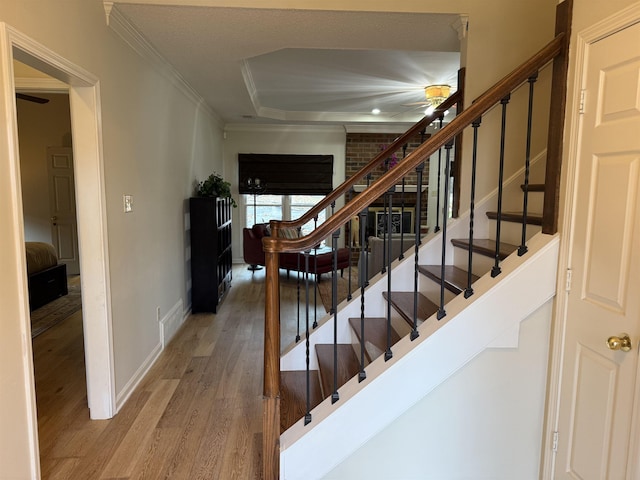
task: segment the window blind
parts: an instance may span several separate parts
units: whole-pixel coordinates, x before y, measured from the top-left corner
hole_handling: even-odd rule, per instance
[[[260,179],[261,184],[265,185],[265,194],[302,195],[306,194],[313,195],[319,194],[326,195],[333,190],[332,180],[333,174],[333,155],[312,155],[239,153],[238,157],[239,171],[239,193],[244,194],[255,193],[248,186],[248,179]]]

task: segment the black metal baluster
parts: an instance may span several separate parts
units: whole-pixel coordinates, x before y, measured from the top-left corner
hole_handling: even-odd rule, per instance
[[[388,217],[390,213],[388,209],[388,192],[383,197],[383,219],[382,235],[383,239],[382,258],[382,266],[381,273],[384,274],[386,273],[387,258],[387,233]],[[376,237],[379,225],[376,217]]]
[[[319,277],[317,273],[315,273],[314,276],[315,283],[314,288],[314,316],[313,329],[317,328],[318,324],[317,318],[318,300],[317,296],[318,294],[318,290],[317,286],[319,281],[318,278]],[[317,272],[317,256],[318,258],[317,251],[318,247],[316,246],[314,249],[314,254],[313,258],[314,264],[314,272]]]
[[[527,133],[525,159],[525,170],[524,187],[523,206],[522,233],[521,244],[518,249],[518,255],[521,256],[527,253],[528,249],[526,245],[526,237],[528,206],[529,184],[531,145],[532,122],[533,108],[534,85],[538,76],[537,72],[528,78],[529,86],[529,95],[528,112]]]
[[[332,234],[333,265],[332,272],[332,312],[334,316],[334,349],[333,353],[334,355],[333,362],[334,360],[333,383],[333,392],[331,396],[333,404],[339,400],[338,387],[338,371],[337,332],[338,319],[337,306],[337,244],[340,233],[340,229]]]
[[[360,315],[360,371],[358,375],[359,383],[366,379],[365,364],[365,296],[366,276],[362,277],[362,272],[359,272],[360,276],[361,310]],[[367,209],[366,209],[359,213],[360,231],[360,237],[361,247],[362,249],[366,241]],[[365,257],[362,252],[360,257],[363,263],[365,261]],[[366,266],[363,272],[366,274]]]
[[[442,216],[442,241],[441,264],[440,293],[440,303],[436,318],[439,320],[446,316],[446,311],[444,307],[445,303],[445,267],[446,259],[447,237],[447,226],[449,202],[449,181],[451,158],[451,150],[453,146],[453,139],[445,144],[446,157],[445,160],[445,174],[444,197],[444,206]]]
[[[391,349],[391,343],[392,339],[391,332],[391,301],[392,275],[391,265],[392,261],[392,231],[393,233],[392,220],[393,194],[395,191],[395,186],[394,184],[387,193],[388,199],[388,206],[389,210],[386,219],[386,228],[387,232],[385,236],[388,236],[386,262],[387,260],[387,294],[388,298],[387,305],[387,348],[385,352],[385,361],[389,360],[393,355]]]
[[[482,118],[480,117],[472,123],[473,131],[472,175],[471,180],[470,218],[469,223],[469,246],[468,255],[467,278],[467,286],[464,293],[464,298],[469,298],[474,292],[472,287],[473,253],[474,224],[475,206],[475,195],[477,159],[478,133],[478,129],[481,124]]]
[[[418,227],[417,231],[419,240],[418,245],[422,245],[422,237],[420,229],[421,222],[422,220],[420,215],[418,215],[417,223]],[[421,183],[417,187],[416,196],[420,199],[422,198],[422,185],[424,182],[423,176]],[[421,132],[421,143],[424,143],[426,135],[426,126]],[[417,204],[419,201],[422,207],[421,201],[422,200],[417,200]],[[424,165],[422,167],[424,170]]]
[[[369,248],[369,244],[368,239],[370,235],[366,234],[368,227],[368,219],[369,209],[368,205],[365,209],[367,216],[367,222],[365,222],[365,245],[362,247],[365,248],[365,257],[364,261],[365,267],[365,286],[369,286],[369,254],[370,256]],[[367,188],[369,188],[371,179],[371,174],[367,174]],[[374,230],[377,228],[376,225],[375,218],[372,223]]]
[[[402,179],[401,206],[400,223],[400,251],[399,260],[404,259],[404,222],[405,200],[405,192],[406,180],[404,176]],[[408,144],[404,144],[402,148],[403,154],[403,161],[406,157],[406,153]]]
[[[306,358],[306,412],[304,422],[305,425],[310,424],[312,417],[311,412],[310,379],[310,331],[309,324],[310,320],[309,309],[309,257],[310,251],[308,250],[304,252],[305,264],[304,276],[305,280],[306,298],[306,339],[305,344],[306,348],[305,352]]]
[[[502,196],[503,188],[504,166],[505,145],[506,131],[506,118],[507,106],[510,100],[510,94],[501,100],[502,110],[501,139],[500,137],[500,159],[498,185],[498,203],[497,214],[496,237],[495,262],[491,272],[491,276],[495,277],[501,273],[500,262],[500,241],[502,212]]]
[[[416,167],[417,178],[416,203],[416,216],[414,220],[415,224],[414,256],[414,274],[413,323],[410,338],[412,341],[419,337],[419,333],[417,329],[418,313],[418,295],[419,273],[419,247],[421,240],[420,230],[422,198],[422,190],[423,174],[425,165],[424,162]]]
[[[434,233],[440,231],[439,221],[440,217],[441,180],[441,166],[442,146],[438,150],[438,158],[437,181],[437,192],[436,215],[436,225],[434,229]],[[439,119],[439,128],[442,129],[443,119],[442,115]],[[444,181],[449,181],[446,177]]]
[[[299,252],[297,255],[297,333],[295,341],[299,342],[301,338],[300,333],[300,277],[301,267],[300,263],[301,259]]]
[[[352,298],[352,256],[353,246],[354,246],[352,241],[353,237],[353,222],[351,218],[349,221],[349,239],[347,239],[347,245],[349,249],[348,252],[348,286],[347,299],[349,302]]]

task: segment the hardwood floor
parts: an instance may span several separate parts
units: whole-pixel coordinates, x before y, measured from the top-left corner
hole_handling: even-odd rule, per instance
[[[264,270],[251,274],[243,264],[233,268],[232,288],[217,314],[196,314],[189,317],[143,381],[116,416],[111,420],[91,421],[87,407],[81,311],[33,340],[41,463],[43,479],[208,479],[259,479],[261,475],[263,325],[264,311]],[[295,279],[288,280],[282,273],[282,316],[283,348],[294,337],[297,316]],[[325,314],[320,304],[318,318]]]

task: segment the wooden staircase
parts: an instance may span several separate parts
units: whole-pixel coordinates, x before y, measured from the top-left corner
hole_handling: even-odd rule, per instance
[[[336,344],[337,366],[336,386],[334,390],[334,344],[315,344],[315,351],[318,362],[318,370],[310,370],[310,410],[318,405],[351,379],[359,374],[360,368],[359,360],[362,339],[361,318],[349,318],[349,324],[352,331],[353,344]],[[393,347],[402,337],[409,334],[413,328],[414,308],[414,293],[402,291],[383,291],[381,296],[390,304],[394,312],[389,325],[384,317],[364,317],[364,353],[366,366],[388,350],[387,340],[389,335],[390,341],[389,347]],[[281,432],[285,431],[306,414],[306,386],[305,371],[282,371],[281,376]],[[453,265],[444,265],[444,288],[455,296],[464,292],[468,286],[468,273],[464,267]],[[421,324],[437,313],[439,308],[435,299],[431,299],[420,291],[429,290],[421,287],[417,295],[417,325]],[[475,254],[494,259],[496,250],[496,240],[489,238],[473,239],[472,250]],[[440,265],[417,265],[422,281],[432,282],[439,288],[442,278],[442,271]],[[518,239],[507,238],[511,243],[500,242],[499,257],[501,261],[518,250]],[[523,217],[522,212],[503,213],[502,221],[516,223],[521,226]],[[527,215],[527,224],[532,225],[534,233],[540,231],[541,214],[533,213]],[[469,239],[450,239],[452,246],[468,252],[470,245]],[[533,184],[528,187],[529,192],[544,192],[544,185]],[[497,217],[497,212],[489,211],[486,215],[488,221],[493,225]],[[472,273],[471,278],[473,284],[481,275]],[[405,255],[405,261],[413,261],[412,255]],[[484,268],[483,274],[488,272],[489,268]]]
[[[554,296],[559,241],[557,236],[558,200],[567,73],[571,0],[558,4],[555,37],[547,45],[467,105],[458,91],[406,132],[296,221],[271,221],[272,235],[263,240],[265,259],[265,308],[263,418],[263,471],[265,480],[281,478],[310,478],[334,466],[336,462],[397,417],[494,343],[514,345],[513,332],[526,317]],[[437,152],[444,158],[443,208],[436,208],[443,217],[442,232],[424,238],[418,254],[396,260],[385,274],[376,274],[361,295],[341,304],[337,311],[321,320],[313,332],[306,331],[306,341],[289,346],[281,356],[279,255],[284,252],[304,252],[331,236],[333,251],[337,251],[340,231],[357,215],[366,220],[366,209],[382,196],[389,194],[410,175],[416,174],[416,192],[422,192],[424,164]],[[525,97],[528,89],[528,103],[523,188],[515,181],[518,161],[505,153],[507,109],[512,93]],[[456,205],[457,180],[450,196],[451,154],[459,155],[463,130],[473,135],[473,146],[465,156],[470,163],[470,209],[449,223],[450,197]],[[542,68],[552,62],[549,123],[546,147],[531,144],[534,85]],[[433,134],[378,179],[369,184],[370,175],[387,158],[421,132],[455,103],[458,108],[456,118]],[[526,225],[519,226],[522,215],[498,213],[494,238],[487,222],[496,222],[486,207],[497,203],[500,212],[512,211],[501,207],[514,202],[522,189],[528,194],[543,188],[529,183],[544,183],[543,219],[527,214]],[[477,165],[479,138],[484,136],[483,125],[496,126],[501,113],[500,154]],[[280,235],[282,228],[301,228],[330,207],[333,214],[309,234],[294,240]],[[492,175],[498,170],[498,182],[484,184],[477,194],[488,196],[475,203],[476,173]],[[334,212],[334,204],[356,186],[366,184],[366,189]],[[528,175],[539,158],[544,170],[543,180]],[[542,235],[533,235],[534,223],[541,223]],[[536,211],[526,196],[522,209]],[[450,348],[450,338],[459,338],[458,348]],[[334,441],[326,441],[335,430],[340,432]],[[467,297],[470,277],[475,291]],[[442,259],[446,267],[432,265]],[[486,190],[496,184],[494,194]],[[511,308],[502,307],[507,299]],[[523,124],[509,119],[510,124]]]

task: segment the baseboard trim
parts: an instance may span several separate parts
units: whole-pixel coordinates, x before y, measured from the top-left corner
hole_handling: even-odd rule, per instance
[[[190,313],[190,309],[184,310],[181,298],[159,322],[160,342],[156,345],[142,364],[137,370],[121,391],[116,395],[116,413],[123,406],[144,378],[159,357],[166,346],[185,322]]]
[[[161,341],[153,349],[145,360],[120,392],[116,395],[116,412],[119,412],[121,408],[126,402],[149,371],[163,350]]]
[[[170,341],[175,335],[186,319],[184,313],[182,300],[181,298],[159,322],[160,332],[160,338],[163,351]]]

